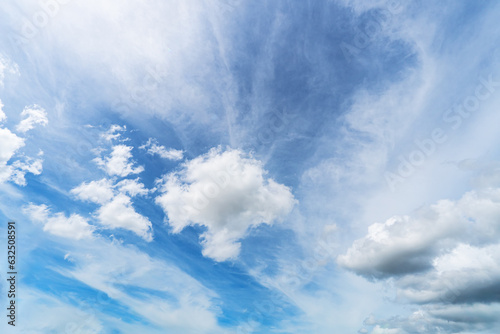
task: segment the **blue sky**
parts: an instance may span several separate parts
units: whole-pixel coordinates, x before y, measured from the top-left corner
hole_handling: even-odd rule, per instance
[[[6,236],[7,220],[15,220],[18,227],[18,322],[15,330],[2,321],[2,333],[361,333],[384,334],[435,333],[491,333],[499,331],[500,254],[499,93],[500,87],[499,4],[470,1],[247,1],[243,0],[167,1],[26,0],[5,2],[0,9],[0,215],[0,233]],[[2,306],[6,305],[7,284],[2,280]],[[0,265],[7,268],[6,255]]]

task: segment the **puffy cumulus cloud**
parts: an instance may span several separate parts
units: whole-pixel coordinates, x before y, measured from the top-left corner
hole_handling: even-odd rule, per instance
[[[135,163],[134,161],[131,161],[132,155],[131,151],[134,147],[123,145],[117,145],[112,147],[111,155],[103,159],[99,157],[94,160],[97,164],[105,170],[108,175],[112,176],[116,176],[125,177],[131,174],[136,174],[140,173],[144,171],[144,167],[140,166],[134,167]]]
[[[500,188],[489,188],[481,190],[468,192],[457,201],[441,200],[437,204],[422,208],[412,216],[398,216],[391,218],[384,223],[377,223],[370,226],[366,236],[354,242],[344,255],[338,257],[339,264],[361,275],[368,277],[381,278],[418,272],[431,268],[433,260],[437,257],[453,248],[462,242],[478,245],[495,242],[500,234]]]
[[[419,210],[412,216],[391,218],[383,224],[373,224],[365,237],[354,242],[345,254],[338,257],[338,263],[358,274],[371,278],[392,278],[398,301],[421,305],[421,309],[407,318],[395,318],[384,321],[378,321],[372,332],[377,333],[378,327],[385,330],[398,330],[402,333],[490,333],[500,330],[500,322],[496,316],[500,303],[500,188],[486,188],[468,192],[456,201],[443,200],[434,205]]]
[[[354,242],[345,255],[338,256],[339,264],[369,278],[381,278],[396,275],[401,275],[425,270],[431,267],[431,262],[436,253],[440,251],[439,246],[444,246],[450,239],[459,235],[467,221],[456,208],[456,204],[450,201],[440,201],[439,203],[419,212],[417,217],[403,216],[396,216],[389,219],[384,223],[377,223],[370,226],[366,236]]]
[[[81,200],[86,201],[93,202],[99,204],[103,204],[108,202],[114,197],[113,186],[111,181],[107,179],[100,179],[102,180],[88,182],[88,183],[85,182],[77,187],[72,189],[71,193]]]
[[[222,261],[234,258],[239,254],[240,248],[239,240],[244,237],[248,229],[263,223],[270,224],[285,217],[291,210],[296,201],[289,188],[265,177],[266,172],[259,161],[245,156],[240,150],[228,150],[223,152],[220,148],[211,150],[206,154],[184,163],[181,170],[165,176],[161,188],[162,194],[156,198],[156,202],[162,207],[168,217],[168,221],[174,233],[180,232],[185,226],[197,224],[206,227],[207,231],[202,234],[203,255],[218,261]]]
[[[420,303],[470,303],[481,302],[485,303],[500,302],[500,244],[483,247],[475,247],[465,244],[460,244],[450,252],[434,259],[433,270],[420,275],[410,275],[398,281],[398,295],[413,302]]]
[[[119,192],[125,193],[132,197],[139,196],[143,196],[147,195],[150,191],[149,189],[146,189],[143,183],[139,182],[139,181],[138,177],[137,179],[125,179],[121,181],[116,184],[116,188],[120,191]]]
[[[97,217],[100,223],[105,226],[112,229],[121,228],[132,231],[147,241],[152,241],[153,238],[152,233],[152,223],[145,217],[136,212],[133,207],[131,202],[131,198],[123,194],[120,194],[116,196],[109,202],[100,207],[97,211]]]
[[[8,129],[4,128],[0,128],[0,167],[6,165],[9,160],[13,157],[16,151],[25,145],[24,139],[19,137]]]
[[[89,224],[86,219],[77,214],[73,214],[67,217],[61,212],[52,215],[49,209],[46,205],[38,205],[30,204],[24,208],[24,211],[32,220],[43,224],[43,230],[49,233],[60,237],[78,240],[92,237],[95,227]]]
[[[25,107],[21,114],[22,117],[24,117],[18,125],[17,124],[16,131],[24,133],[32,129],[37,125],[46,126],[48,123],[47,114],[43,108],[37,105],[34,105]]]
[[[142,149],[147,150],[148,153],[152,155],[156,154],[160,156],[162,158],[172,160],[179,160],[183,159],[183,152],[182,150],[170,149],[166,149],[166,147],[162,145],[159,145],[156,139],[150,138],[147,142],[147,143],[139,147]]]
[[[111,229],[122,228],[133,232],[148,241],[152,241],[152,225],[148,218],[136,212],[132,204],[132,197],[146,195],[151,191],[142,184],[139,178],[133,179],[123,179],[118,181],[120,177],[125,177],[131,174],[141,173],[144,169],[142,166],[134,167],[135,162],[131,161],[133,157],[131,152],[132,147],[124,145],[112,146],[112,151],[109,157],[94,159],[109,175],[114,177],[110,179],[105,178],[88,182],[84,182],[71,190],[71,193],[81,200],[95,203],[100,206],[95,212],[95,217],[100,224],[107,228]],[[107,141],[111,141],[121,136],[120,132],[127,130],[125,126],[112,125],[109,130],[100,135]]]

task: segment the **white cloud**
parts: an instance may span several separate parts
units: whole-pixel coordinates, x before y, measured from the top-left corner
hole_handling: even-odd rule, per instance
[[[35,175],[41,174],[42,170],[42,159],[33,159],[28,157],[24,157],[24,161],[17,160],[9,164],[9,161],[15,156],[17,151],[25,145],[25,141],[24,138],[19,137],[8,129],[4,128],[0,128],[0,183],[11,181],[22,186],[26,185],[25,177],[26,173],[31,173]]]
[[[5,166],[9,160],[13,157],[14,154],[17,150],[25,145],[24,139],[19,137],[13,133],[8,129],[4,128],[0,128],[0,167]]]
[[[10,180],[15,183],[22,186],[26,186],[26,181],[25,176],[28,172],[34,175],[41,175],[43,168],[43,159],[38,159],[26,158],[24,162],[20,161],[15,161],[12,165]]]
[[[207,231],[202,235],[203,254],[217,261],[222,261],[234,258],[239,254],[240,246],[239,240],[245,236],[249,228],[258,226],[263,223],[270,224],[285,217],[291,210],[295,202],[294,198],[289,188],[265,177],[265,173],[260,162],[251,158],[245,158],[240,150],[228,150],[222,153],[220,149],[213,149],[208,153],[185,163],[181,171],[172,173],[166,176],[161,191],[164,193],[155,200],[164,210],[168,217],[168,222],[173,228],[174,233],[180,232],[185,226],[198,224],[207,227]]]
[[[69,217],[65,217],[63,213],[56,213],[53,217],[49,218],[45,224],[43,229],[48,232],[57,236],[79,240],[79,239],[91,237],[94,229],[82,216],[75,214],[70,215]]]
[[[109,179],[104,178],[98,181],[84,182],[70,192],[81,200],[93,202],[101,206],[94,213],[100,224],[111,229],[122,228],[133,232],[148,241],[152,241],[152,225],[149,219],[136,212],[133,207],[131,197],[147,195],[150,190],[145,188],[144,184],[139,182],[139,178],[133,179],[124,179],[118,182],[116,177]],[[131,152],[132,147],[124,145],[117,145],[112,147],[112,153],[107,157],[93,159],[111,176],[118,176],[123,177],[141,172],[145,169],[141,166],[135,167]],[[121,127],[117,125],[113,125],[110,129],[101,136],[109,141],[118,138],[119,134],[114,135],[118,131],[125,131],[125,126]]]
[[[4,81],[6,73],[14,74],[15,75],[19,75],[19,69],[17,64],[12,62],[7,58],[1,54],[0,55],[0,88],[4,88]]]
[[[484,334],[497,333],[500,328],[500,322],[497,315],[500,311],[500,303],[483,304],[479,303],[461,304],[460,305],[440,304],[429,306],[425,306],[405,317],[398,316],[387,319],[378,319],[375,326],[370,333],[385,333],[384,330],[386,331],[404,334],[421,333],[465,333]]]
[[[488,189],[468,192],[458,201],[441,200],[437,204],[419,209],[413,216],[396,216],[382,224],[378,223],[371,225],[366,236],[355,241],[345,254],[338,257],[339,264],[359,274],[369,277],[379,278],[422,271],[431,267],[433,259],[461,243],[481,244],[495,242],[500,235],[500,189]]]
[[[4,105],[3,104],[1,100],[0,101],[0,122],[1,122],[5,121],[7,117],[6,116],[3,110]]]
[[[132,148],[131,146],[121,145],[117,145],[112,147],[112,151],[110,156],[103,159],[99,158],[94,159],[95,162],[105,170],[108,175],[113,176],[118,176],[123,177],[127,176],[131,174],[136,174],[140,173],[145,170],[143,166],[134,167],[135,162],[131,161],[132,156],[131,152]]]
[[[152,241],[153,238],[152,233],[152,223],[145,217],[136,212],[132,206],[130,197],[123,194],[120,194],[113,198],[111,202],[105,204],[97,210],[97,217],[102,225],[112,229],[121,228],[132,231],[147,241]]]
[[[500,244],[483,247],[476,247],[465,244],[460,244],[450,252],[438,257],[433,260],[433,270],[420,275],[410,275],[401,279],[397,283],[399,296],[417,303],[432,303],[447,302],[451,303],[500,302],[499,294],[500,290]]]
[[[164,145],[159,145],[157,141],[157,140],[150,138],[147,143],[139,147],[142,149],[146,149],[148,153],[152,155],[157,154],[161,157],[166,159],[173,160],[181,160],[183,157],[183,151],[181,150],[171,149],[167,150]]]
[[[500,327],[500,323],[494,315],[497,311],[500,300],[500,212],[500,188],[487,188],[468,192],[456,201],[442,200],[435,205],[421,208],[411,216],[391,218],[383,224],[372,224],[366,236],[354,242],[345,255],[338,257],[338,263],[358,274],[371,278],[390,278],[398,301],[412,303],[421,305],[421,310],[408,317],[397,317],[384,321],[377,321],[378,324],[389,324],[384,330],[403,331],[400,333],[427,332],[460,333],[464,332],[485,333],[493,332]],[[374,328],[372,334],[378,331],[379,326]]]
[[[94,239],[87,243],[79,244],[77,248],[71,250],[71,267],[63,266],[55,270],[63,275],[81,282],[105,294],[102,302],[114,301],[126,306],[132,314],[139,317],[153,325],[140,331],[125,330],[122,332],[154,332],[153,328],[157,328],[160,333],[203,333],[208,334],[229,333],[217,324],[217,316],[219,312],[217,302],[218,296],[195,279],[181,270],[177,266],[159,259],[153,258],[131,245],[124,245],[117,242],[109,242],[103,239]],[[141,295],[133,294],[134,289],[142,289]],[[103,313],[99,312],[97,316],[101,317]]]
[[[112,199],[114,195],[113,190],[113,186],[110,180],[104,179],[96,181],[92,181],[88,183],[83,183],[77,187],[71,190],[71,193],[77,196],[80,200],[93,202],[99,204],[103,204],[108,202]]]
[[[110,129],[101,135],[106,141],[111,141],[117,139],[122,135],[118,132],[121,132],[126,131],[126,126],[112,125],[111,125]]]
[[[131,179],[125,179],[117,183],[116,186],[118,188],[120,192],[128,194],[129,196],[134,197],[138,195],[140,196],[144,196],[148,194],[149,190],[145,188],[144,184],[140,182],[138,178],[133,180]]]
[[[445,242],[447,238],[452,238],[461,232],[466,221],[456,209],[455,204],[449,201],[441,201],[436,205],[421,211],[417,217],[403,216],[396,216],[389,219],[383,224],[378,223],[371,225],[368,229],[368,234],[363,238],[355,241],[346,254],[338,257],[339,264],[365,276],[379,278],[392,275],[397,275],[412,272],[421,271],[429,267],[433,256],[440,250],[436,249],[440,242]]]
[[[47,115],[44,109],[38,105],[26,106],[20,115],[24,117],[18,125],[17,124],[16,130],[24,133],[34,128],[35,125],[39,125],[46,126],[48,123]]]
[[[387,328],[383,328],[378,325],[372,330],[371,334],[406,334],[406,332],[401,329],[393,328],[391,329]]]
[[[23,333],[85,333],[92,334],[103,333],[104,329],[103,324],[98,318],[97,312],[89,307],[84,308],[75,306],[43,292],[32,289],[25,285],[23,291],[23,298],[20,299],[17,306],[29,315],[29,321],[22,321],[16,322],[16,329]],[[7,333],[11,331],[11,326],[3,322],[0,326],[0,331]]]
[[[46,205],[38,205],[30,204],[24,208],[24,212],[29,215],[32,220],[44,224],[43,230],[54,235],[65,238],[78,240],[92,237],[95,227],[88,224],[87,220],[77,214],[73,214],[67,217],[61,212],[52,215],[50,211]]]

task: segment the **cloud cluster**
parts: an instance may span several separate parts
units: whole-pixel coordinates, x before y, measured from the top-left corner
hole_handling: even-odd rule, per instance
[[[245,157],[242,151],[236,150],[229,150],[223,151],[219,148],[211,150],[207,153],[183,164],[181,170],[165,176],[160,189],[162,194],[156,198],[156,202],[162,207],[168,217],[168,222],[176,234],[188,225],[198,225],[208,228],[202,235],[203,255],[218,261],[223,261],[234,258],[239,254],[240,248],[239,240],[244,237],[248,229],[264,223],[271,224],[284,218],[291,210],[296,201],[289,188],[265,177],[266,172],[259,161],[249,157]]]
[[[411,216],[399,216],[391,218],[384,223],[371,225],[366,236],[354,242],[344,255],[338,257],[338,264],[370,279],[380,279],[393,278],[397,291],[397,299],[402,302],[409,302],[423,305],[422,311],[425,315],[426,323],[449,330],[453,327],[457,331],[473,330],[483,326],[500,326],[500,321],[491,319],[487,321],[480,320],[491,316],[493,309],[497,309],[500,302],[500,213],[500,188],[487,188],[466,193],[458,201],[442,200],[433,205],[420,209]],[[412,327],[411,317],[400,321],[399,325],[393,322],[391,328],[398,333],[413,333],[407,329]],[[376,326],[371,333],[383,333]],[[472,307],[475,315],[470,316]]]
[[[139,166],[135,167],[135,162],[131,161],[132,157],[132,152],[133,147],[121,144],[112,147],[112,151],[110,156],[103,158],[99,157],[94,160],[109,176],[116,176],[125,177],[131,174],[136,174],[140,173],[144,171],[144,166]]]
[[[99,222],[104,226],[111,229],[120,228],[132,231],[143,238],[148,241],[152,241],[152,226],[150,220],[136,212],[132,205],[131,198],[140,195],[145,195],[149,192],[138,179],[134,180],[127,179],[114,184],[112,180],[104,179],[96,181],[92,181],[88,183],[84,182],[77,187],[72,189],[71,193],[81,200],[95,203],[101,205],[96,212],[96,216]]]
[[[25,177],[26,173],[31,173],[35,175],[40,175],[42,171],[42,159],[27,157],[17,152],[26,145],[25,138],[20,137],[7,128],[0,125],[0,183],[11,181],[22,186],[26,185],[26,181]],[[25,132],[31,129],[37,124],[46,125],[48,122],[44,108],[36,106],[26,107],[21,114],[25,118],[17,125],[16,129],[21,132]],[[6,120],[6,116],[2,109],[3,105],[0,100],[0,123]],[[40,155],[44,154],[40,150]],[[13,159],[17,157],[17,161]]]
[[[120,144],[111,147],[111,152],[109,156],[95,159],[96,163],[106,171],[109,176],[114,177],[110,179],[105,178],[88,182],[84,182],[70,191],[80,200],[94,203],[100,206],[95,213],[96,218],[102,226],[112,229],[120,228],[128,230],[133,232],[147,241],[153,241],[152,225],[148,218],[136,212],[132,204],[132,198],[138,196],[146,196],[150,191],[140,182],[139,178],[133,179],[123,179],[118,181],[117,177],[125,177],[131,174],[137,174],[144,170],[143,166],[134,167],[131,153],[132,147]],[[113,125],[101,136],[107,141],[112,141],[119,138],[122,135],[117,131],[125,131],[125,127]]]

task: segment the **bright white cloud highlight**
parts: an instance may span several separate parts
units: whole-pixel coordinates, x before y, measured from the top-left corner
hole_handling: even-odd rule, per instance
[[[16,128],[17,131],[24,133],[32,129],[37,125],[46,126],[48,123],[47,114],[43,108],[37,105],[33,105],[25,107],[21,114],[25,118],[21,120],[21,121]]]
[[[100,223],[105,226],[112,229],[121,228],[132,231],[147,241],[152,241],[152,223],[145,217],[136,212],[132,206],[130,197],[123,194],[119,194],[110,202],[105,204],[97,210],[97,217]]]
[[[6,128],[0,128],[0,184],[9,181],[16,183],[17,185],[24,186],[26,185],[26,181],[25,177],[26,173],[31,173],[35,175],[40,175],[42,171],[42,159],[35,159],[22,155],[21,160],[10,161],[15,157],[18,150],[25,146],[25,139],[18,136]],[[6,117],[2,110],[3,105],[0,100],[0,122],[6,119]]]
[[[7,117],[6,116],[3,110],[4,105],[3,104],[1,100],[0,101],[0,122],[1,122],[5,121]]]
[[[166,149],[166,147],[158,144],[157,140],[150,138],[147,143],[139,147],[142,149],[147,150],[148,153],[152,155],[156,154],[165,159],[174,160],[182,160],[183,158],[183,152],[182,150],[170,149]]]
[[[17,160],[9,163],[15,156],[19,149],[25,146],[25,139],[17,136],[8,129],[4,128],[0,128],[0,183],[3,183],[7,181],[11,181],[21,186],[25,186],[26,182],[25,177],[26,173],[31,173],[38,176],[42,171],[42,160],[25,157],[21,160]]]
[[[19,185],[23,186],[27,185],[25,177],[26,173],[30,173],[34,175],[41,175],[43,168],[43,160],[39,159],[25,158],[25,161],[15,161],[12,165],[12,171],[10,179],[15,183]]]
[[[132,197],[139,196],[144,196],[148,194],[149,190],[145,188],[144,184],[140,182],[138,178],[133,180],[131,179],[125,179],[121,181],[116,184],[116,188],[122,193],[125,193]]]
[[[0,128],[0,167],[6,165],[8,161],[12,158],[14,154],[17,150],[25,145],[24,139],[19,137],[13,133],[8,129],[4,128]]]
[[[99,204],[103,204],[108,202],[112,199],[114,195],[111,181],[106,179],[102,179],[97,181],[92,181],[88,183],[83,183],[79,186],[71,190],[71,193],[81,200],[86,201],[93,202]]]
[[[126,126],[112,125],[109,130],[102,134],[101,136],[107,141],[111,141],[117,139],[121,136],[120,132],[122,132],[126,131]]]
[[[123,179],[118,182],[116,176],[122,177],[142,172],[145,169],[141,166],[137,167],[134,166],[135,162],[131,160],[133,156],[131,152],[132,147],[124,145],[117,145],[112,147],[112,153],[107,157],[93,159],[111,176],[115,176],[110,179],[104,178],[100,180],[83,183],[71,190],[71,193],[81,200],[95,203],[101,206],[95,212],[95,216],[99,223],[105,227],[111,229],[122,228],[133,232],[147,241],[152,241],[153,237],[152,229],[152,225],[149,219],[136,212],[133,206],[131,197],[147,195],[151,190],[145,188],[144,184],[139,181],[139,178],[133,179]],[[110,129],[100,136],[109,141],[116,139],[121,135],[117,132],[126,130],[125,126],[112,125]]]
[[[107,174],[111,176],[118,176],[123,177],[127,176],[131,174],[136,174],[140,173],[145,170],[143,166],[134,167],[135,162],[131,161],[132,155],[131,151],[133,147],[124,145],[117,145],[112,147],[112,151],[110,156],[103,159],[99,158],[94,159],[95,162],[106,171]]]
[[[266,172],[259,161],[251,158],[246,158],[240,150],[228,150],[223,152],[219,149],[212,149],[209,153],[187,162],[183,166],[182,170],[167,175],[161,188],[163,194],[155,200],[164,209],[174,233],[180,232],[184,227],[196,224],[207,227],[207,231],[202,235],[203,255],[218,261],[232,259],[238,256],[240,249],[239,240],[245,236],[249,228],[258,226],[263,223],[271,224],[275,221],[283,219],[291,210],[295,202],[294,198],[289,188],[265,177]]]
[[[44,225],[43,230],[54,235],[65,238],[78,240],[92,237],[93,232],[95,228],[94,226],[88,224],[87,220],[77,214],[73,214],[67,217],[61,212],[52,215],[50,211],[46,205],[37,205],[31,204],[24,208],[24,212],[34,221],[42,223]]]

